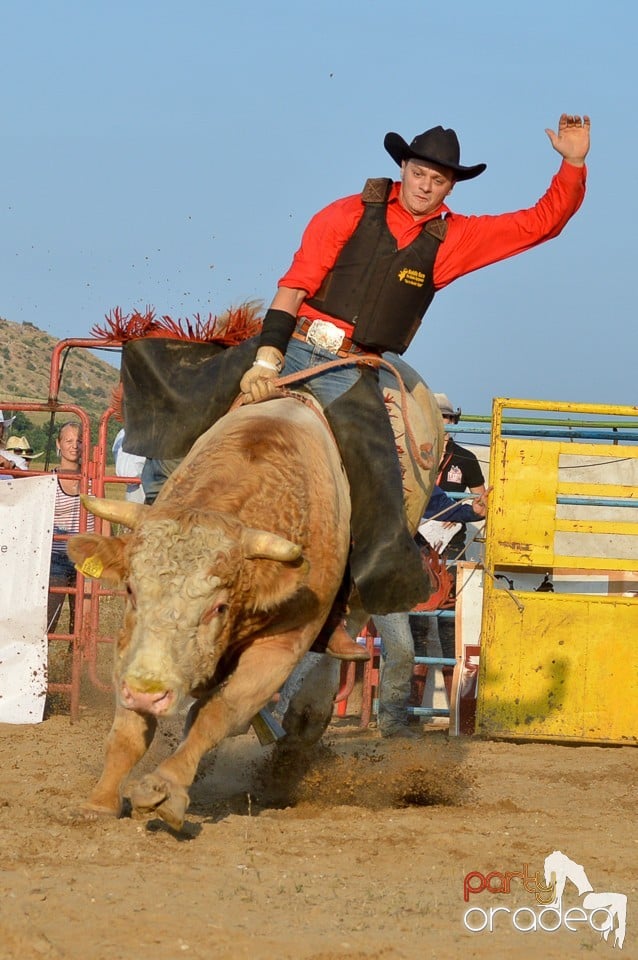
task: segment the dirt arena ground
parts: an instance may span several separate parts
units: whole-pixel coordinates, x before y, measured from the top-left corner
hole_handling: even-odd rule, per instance
[[[338,720],[300,766],[280,768],[271,748],[261,749],[252,732],[227,742],[200,766],[184,831],[179,836],[158,821],[142,822],[130,819],[79,825],[67,822],[65,810],[89,791],[101,768],[103,742],[110,723],[109,698],[105,695],[74,724],[61,712],[34,726],[0,725],[0,958],[15,960],[172,960],[176,958],[276,960],[399,960],[509,957],[554,959],[611,955],[613,935],[607,943],[585,922],[551,932],[516,930],[511,921],[516,908],[531,907],[517,923],[527,928],[541,909],[519,879],[511,880],[511,894],[477,893],[464,902],[464,877],[471,872],[542,872],[545,856],[558,849],[584,868],[594,889],[628,894],[628,925],[621,957],[638,957],[638,925],[634,918],[636,888],[638,751],[634,748],[520,744],[448,738],[447,730],[426,728],[420,741],[380,740],[374,731],[361,731],[353,720]],[[469,932],[463,918],[469,908],[509,907],[494,918],[494,931]],[[175,747],[180,734],[175,724],[164,727],[143,764],[146,769]],[[563,909],[581,904],[576,887],[566,885]],[[475,910],[467,923],[478,927],[483,915]]]

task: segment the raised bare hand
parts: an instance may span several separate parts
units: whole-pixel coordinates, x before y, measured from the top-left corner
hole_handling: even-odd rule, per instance
[[[557,133],[547,128],[546,132],[554,149],[568,162],[576,166],[582,166],[590,146],[590,120],[589,116],[568,115],[564,113],[560,116]]]

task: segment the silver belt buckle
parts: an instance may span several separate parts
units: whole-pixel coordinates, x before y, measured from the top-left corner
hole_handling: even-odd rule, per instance
[[[311,324],[306,335],[307,341],[313,345],[319,347],[336,354],[339,350],[345,338],[345,331],[328,321],[316,319]]]

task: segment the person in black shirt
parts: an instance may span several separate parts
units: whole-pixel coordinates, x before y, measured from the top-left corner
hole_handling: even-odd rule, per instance
[[[467,490],[480,495],[485,493],[485,481],[480,464],[475,454],[457,443],[449,432],[446,436],[446,443],[437,481],[438,486],[447,493],[461,493]],[[434,394],[445,425],[458,424],[461,413],[460,409],[454,410],[446,394]],[[450,554],[455,557],[465,546],[465,529],[456,534],[450,544]]]
[[[480,495],[486,492],[485,480],[479,461],[474,453],[458,444],[448,432],[437,481],[438,486],[447,493],[461,493],[467,491]],[[466,527],[464,523],[461,530],[457,532],[443,552],[442,557],[451,565],[450,570],[454,583],[456,578],[456,572],[453,565],[455,560],[464,558],[463,554],[466,544]],[[455,657],[455,636],[454,621],[440,618],[438,622],[439,636],[444,657]],[[454,409],[446,394],[436,393],[435,397],[445,425],[454,425],[458,423],[461,415],[461,408]]]

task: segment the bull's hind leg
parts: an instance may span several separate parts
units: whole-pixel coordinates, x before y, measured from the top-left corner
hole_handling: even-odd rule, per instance
[[[154,772],[144,777],[130,789],[134,816],[158,815],[176,830],[182,827],[189,801],[188,790],[193,781],[201,758],[229,735],[244,728],[258,711],[268,703],[287,678],[301,657],[311,638],[304,644],[298,639],[272,637],[249,648],[240,657],[236,670],[231,676],[198,711],[185,738],[173,755],[161,763]]]
[[[278,742],[278,748],[284,751],[303,750],[320,740],[332,717],[334,701],[339,686],[340,664],[331,657],[309,652],[283,686],[274,714],[281,717],[286,736]]]
[[[153,738],[157,725],[156,718],[126,710],[117,706],[112,726],[107,738],[104,767],[99,780],[86,801],[71,812],[73,819],[82,820],[94,820],[100,817],[119,817],[122,807],[122,799],[121,790],[124,779],[146,752]]]

